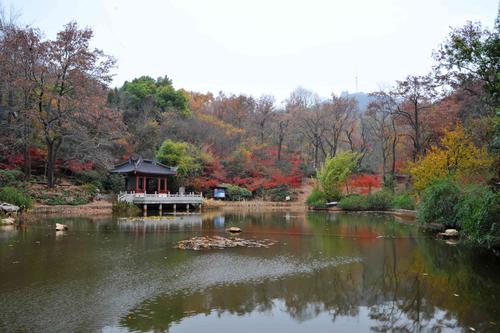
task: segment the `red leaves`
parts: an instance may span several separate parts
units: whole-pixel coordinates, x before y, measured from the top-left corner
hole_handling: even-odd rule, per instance
[[[0,164],[0,169],[12,169],[23,168],[25,162],[23,153],[18,153],[14,154],[10,154],[5,156],[5,162]],[[44,161],[46,157],[46,152],[35,147],[31,147],[29,150],[30,157],[32,165],[36,167],[36,166],[43,165]]]
[[[204,165],[202,175],[194,179],[189,183],[198,191],[206,191],[215,186],[222,183],[230,183],[247,189],[253,192],[263,189],[268,189],[276,187],[280,185],[287,185],[291,187],[299,187],[303,178],[303,174],[300,168],[302,163],[300,155],[296,153],[288,154],[282,154],[282,159],[277,162],[277,147],[257,147],[251,150],[241,149],[222,161],[216,155],[211,163]]]
[[[361,194],[367,194],[371,192],[372,188],[380,188],[382,184],[382,178],[380,175],[370,174],[355,174],[350,177],[348,182],[353,191],[357,192]]]
[[[81,162],[76,160],[72,160],[67,163],[67,169],[74,173],[76,173],[87,170],[92,170],[94,167],[94,163],[91,161]]]

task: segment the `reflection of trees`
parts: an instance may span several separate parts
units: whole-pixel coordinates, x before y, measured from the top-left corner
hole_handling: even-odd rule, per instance
[[[495,318],[497,305],[495,297],[500,292],[491,272],[484,269],[485,264],[499,271],[496,259],[459,247],[451,247],[432,239],[420,237],[413,227],[387,222],[387,218],[367,215],[353,215],[307,214],[307,222],[314,236],[300,238],[300,248],[306,250],[315,258],[329,258],[341,256],[353,256],[362,258],[363,262],[324,268],[311,272],[284,276],[279,279],[268,279],[257,282],[245,282],[211,287],[202,291],[160,296],[141,304],[121,319],[121,324],[133,330],[143,331],[156,330],[168,330],[173,323],[195,314],[226,313],[235,315],[271,311],[278,302],[291,317],[300,322],[313,319],[321,313],[329,313],[334,322],[339,316],[357,316],[361,306],[369,309],[369,317],[373,322],[371,329],[377,332],[396,331],[400,332],[429,331],[439,332],[446,328],[455,329],[472,326],[479,330],[490,328],[488,322]],[[258,216],[245,223],[260,224],[263,217]],[[391,236],[384,239],[372,238],[373,234]],[[282,222],[271,222],[271,226],[280,227]],[[350,235],[358,236],[354,240]]]
[[[334,321],[337,316],[357,316],[359,299],[361,294],[359,288],[360,264],[351,264],[342,266],[344,273],[336,268],[328,268],[312,273],[300,274],[280,279],[270,279],[260,283],[240,283],[214,287],[187,295],[182,292],[172,295],[164,295],[143,303],[121,318],[120,324],[132,330],[143,331],[167,331],[174,322],[178,322],[185,317],[197,314],[208,314],[214,311],[218,313],[226,312],[231,314],[242,315],[255,311],[264,312],[272,310],[275,299],[285,303],[285,310],[290,316],[298,321],[303,321],[311,319],[324,312],[330,312]]]

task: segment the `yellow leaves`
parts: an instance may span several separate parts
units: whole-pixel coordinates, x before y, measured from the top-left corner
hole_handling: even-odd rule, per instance
[[[235,127],[221,120],[214,116],[206,114],[199,113],[195,116],[199,119],[210,124],[223,130],[224,130],[227,135],[234,135],[241,134],[245,131],[241,128]]]
[[[488,153],[485,148],[480,148],[476,147],[460,126],[452,131],[446,130],[440,147],[432,146],[427,155],[415,163],[410,164],[410,172],[413,176],[415,189],[420,190],[424,189],[437,179],[448,177],[466,183],[481,181],[488,176],[490,167],[492,166],[493,159]]]

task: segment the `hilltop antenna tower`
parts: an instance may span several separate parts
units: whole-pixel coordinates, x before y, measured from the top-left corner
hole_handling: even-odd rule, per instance
[[[355,92],[359,92],[358,87],[358,75],[356,72],[355,79]]]

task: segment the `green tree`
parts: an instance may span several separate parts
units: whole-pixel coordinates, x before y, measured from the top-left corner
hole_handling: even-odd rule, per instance
[[[463,89],[473,95],[480,97],[484,103],[488,106],[487,110],[490,114],[500,107],[500,15],[497,15],[495,26],[491,31],[482,27],[480,23],[468,22],[465,26],[452,30],[448,38],[438,51],[433,54],[438,63],[435,67],[438,79],[456,89]]]
[[[168,139],[163,142],[156,155],[156,159],[160,162],[166,165],[176,167],[178,168],[178,175],[183,179],[197,175],[202,170],[202,158],[200,149],[199,149],[193,145],[186,142],[177,142]]]
[[[328,157],[318,172],[317,177],[321,188],[328,200],[339,200],[342,195],[342,187],[350,174],[351,174],[356,166],[359,155],[358,153],[348,152],[342,152],[333,157]]]
[[[189,108],[187,95],[181,90],[177,90],[173,87],[172,82],[168,77],[160,78],[156,80],[148,76],[142,76],[124,84],[120,91],[123,91],[125,107],[133,108],[137,111],[141,111],[146,107],[155,107],[161,112],[169,111],[170,112],[177,113],[183,116],[188,116],[191,114]]]

